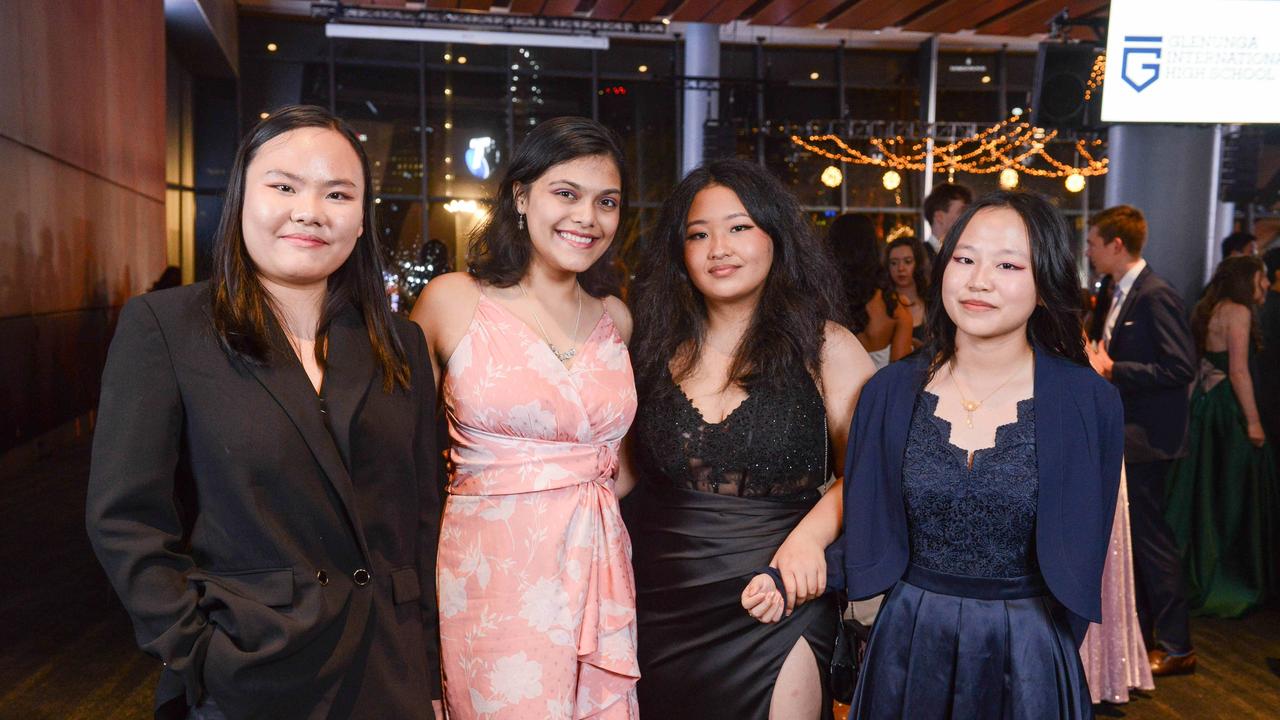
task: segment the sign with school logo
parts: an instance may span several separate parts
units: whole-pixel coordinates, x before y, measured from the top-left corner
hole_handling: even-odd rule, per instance
[[[1110,5],[1106,63],[1102,97],[1102,120],[1106,122],[1207,123],[1280,123],[1280,25],[1280,0],[1112,0]]]

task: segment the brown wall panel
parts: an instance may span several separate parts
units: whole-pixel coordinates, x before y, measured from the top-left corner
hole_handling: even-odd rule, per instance
[[[20,141],[71,164],[163,201],[164,101],[164,25],[162,5],[145,0],[110,0],[90,3],[13,3],[20,8],[17,27],[21,57],[15,74],[21,79],[23,108]],[[2,31],[7,39],[12,30]]]
[[[163,4],[155,0],[104,0],[97,2],[0,2],[0,150],[0,297],[0,454],[89,411],[96,402],[98,379],[109,340],[110,322],[125,299],[145,289],[165,266],[165,46]]]

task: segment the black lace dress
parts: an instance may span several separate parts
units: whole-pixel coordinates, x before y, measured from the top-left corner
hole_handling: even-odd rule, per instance
[[[910,546],[910,563],[903,579],[894,586],[882,606],[870,638],[850,718],[945,718],[1074,719],[1092,717],[1091,699],[1065,609],[1048,594],[1034,549],[1039,483],[1036,455],[1034,406],[1031,398],[1018,403],[1016,422],[998,427],[993,448],[975,451],[971,463],[966,451],[950,443],[951,425],[935,415],[938,397],[923,391],[915,403],[903,464],[903,486]]]
[[[633,450],[641,476],[624,512],[633,541],[637,591],[640,713],[645,719],[767,718],[773,687],[782,663],[800,637],[806,638],[823,679],[823,717],[831,717],[826,682],[838,615],[831,595],[799,606],[792,615],[771,626],[758,623],[741,608],[740,594],[756,570],[767,565],[782,542],[818,500],[825,477],[828,447],[822,400],[811,377],[802,370],[791,374],[780,387],[754,387],[742,404],[719,423],[707,423],[671,378],[644,389],[633,429]]]

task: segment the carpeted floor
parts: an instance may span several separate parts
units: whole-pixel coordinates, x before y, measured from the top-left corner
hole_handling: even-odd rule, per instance
[[[151,715],[151,693],[160,664],[137,651],[128,620],[91,552],[83,529],[83,505],[88,466],[87,444],[43,460],[18,476],[1,480],[6,491],[0,499],[0,568],[4,568],[5,590],[0,596],[0,720],[143,720]],[[1098,706],[1099,718],[1239,720],[1280,718],[1280,609],[1267,609],[1240,620],[1194,619],[1193,634],[1200,658],[1200,671],[1192,676],[1158,679],[1155,692],[1140,693],[1126,706]]]

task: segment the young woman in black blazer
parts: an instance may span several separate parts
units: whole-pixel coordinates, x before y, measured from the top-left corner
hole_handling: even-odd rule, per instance
[[[166,664],[156,692],[158,718],[430,718],[439,693],[434,568],[439,502],[435,484],[434,385],[424,340],[416,326],[391,315],[386,304],[367,159],[349,127],[319,107],[283,107],[253,129],[238,150],[227,193],[210,282],[135,297],[123,309],[104,373],[87,503],[87,526],[95,551],[131,616],[141,648]]]

